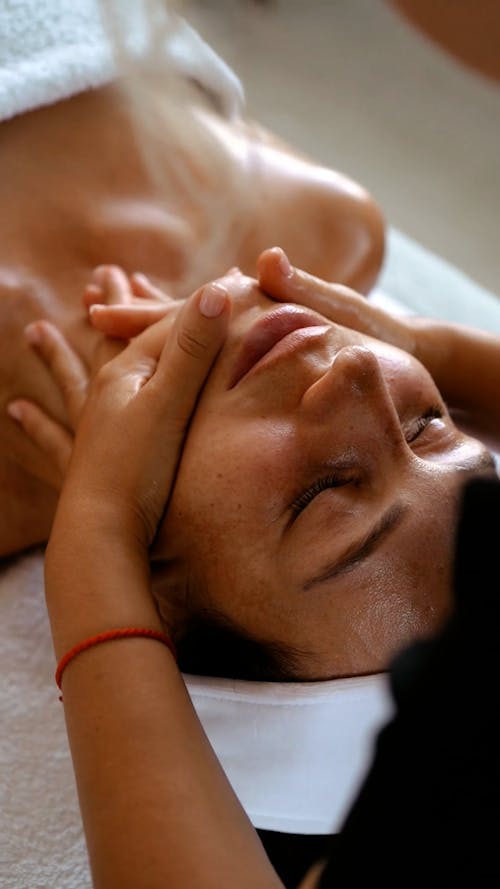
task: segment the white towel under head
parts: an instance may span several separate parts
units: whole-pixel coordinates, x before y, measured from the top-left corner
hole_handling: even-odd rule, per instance
[[[0,121],[67,98],[80,92],[105,85],[115,78],[116,72],[112,51],[100,13],[99,0],[3,0],[0,4]],[[197,82],[215,97],[222,113],[229,117],[239,113],[243,103],[243,88],[238,78],[229,67],[184,19],[175,17],[176,25],[167,36],[162,49],[180,74]],[[116,6],[124,17],[140,15],[140,0],[121,0]]]
[[[310,683],[264,683],[186,676],[188,691],[208,737],[239,799],[253,824],[257,828],[297,834],[327,834],[339,831],[371,763],[377,733],[394,712],[386,674],[382,674]]]

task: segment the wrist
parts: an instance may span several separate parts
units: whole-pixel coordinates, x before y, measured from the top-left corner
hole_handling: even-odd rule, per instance
[[[58,544],[49,548],[56,549],[61,545],[82,550],[86,549],[91,550],[106,548],[122,549],[138,558],[147,558],[149,543],[148,536],[149,532],[139,511],[120,494],[114,495],[109,492],[101,492],[89,487],[81,491],[70,480],[66,482],[60,497],[51,531],[49,543]]]
[[[108,630],[82,640],[66,652],[58,662],[55,675],[55,679],[58,689],[62,689],[62,678],[67,668],[76,657],[99,645],[114,641],[135,638],[144,638],[160,642],[169,649],[175,661],[176,659],[176,651],[175,646],[171,638],[161,631],[145,627],[120,627],[112,630]]]
[[[161,630],[162,623],[152,596],[149,560],[147,551],[130,545],[120,534],[110,538],[87,528],[78,530],[71,527],[50,538],[45,555],[45,592],[55,651],[57,658],[84,638],[118,627],[140,626]]]

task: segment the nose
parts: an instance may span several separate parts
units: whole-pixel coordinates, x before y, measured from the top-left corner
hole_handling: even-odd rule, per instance
[[[302,399],[302,408],[312,423],[334,424],[336,436],[344,436],[349,446],[356,449],[371,446],[374,453],[378,443],[384,443],[386,452],[392,458],[404,456],[407,460],[412,454],[404,435],[400,420],[389,389],[376,356],[369,348],[359,345],[349,345],[340,349],[328,371],[307,389]]]

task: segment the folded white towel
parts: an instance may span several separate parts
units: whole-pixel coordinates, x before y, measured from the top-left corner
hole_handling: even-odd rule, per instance
[[[0,121],[27,111],[62,100],[83,91],[101,86],[113,80],[116,74],[112,51],[103,24],[98,0],[3,0],[0,4]],[[166,38],[162,48],[180,74],[197,81],[213,96],[226,116],[232,116],[240,111],[243,101],[243,90],[240,80],[227,65],[183,19],[176,17],[176,27]],[[140,11],[137,0],[124,0],[119,6],[121,15],[137,17]]]

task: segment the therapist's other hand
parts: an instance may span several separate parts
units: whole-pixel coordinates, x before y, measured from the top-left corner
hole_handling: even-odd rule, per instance
[[[83,302],[90,315],[89,320],[103,335],[98,341],[88,368],[57,326],[45,320],[35,321],[25,329],[26,339],[45,366],[60,394],[66,415],[64,424],[49,415],[41,405],[27,399],[20,398],[10,404],[8,410],[27,436],[44,455],[42,481],[59,492],[70,460],[74,436],[87,396],[90,379],[102,366],[124,349],[124,342],[168,315],[172,324],[185,301],[172,299],[158,289],[142,273],[128,277],[120,267],[111,265],[96,267],[84,293]]]
[[[370,303],[365,297],[343,285],[324,281],[290,265],[288,258],[281,248],[275,247],[262,252],[257,263],[259,285],[270,297],[278,301],[297,303],[311,308],[330,320],[398,347],[418,357],[420,319],[393,315]]]
[[[25,434],[38,448],[45,457],[42,463],[43,473],[39,479],[57,491],[61,488],[71,454],[74,436],[83,407],[86,401],[90,376],[89,370],[58,327],[47,321],[42,320],[29,324],[25,330],[26,339],[48,371],[56,388],[60,394],[65,413],[65,423],[58,421],[44,410],[40,404],[24,398],[18,398],[7,406],[8,413],[19,425]],[[108,355],[114,354],[113,350]]]
[[[20,398],[9,404],[8,411],[44,456],[42,481],[59,491],[62,485],[70,459],[76,428],[87,397],[90,380],[102,366],[123,350],[125,340],[135,337],[152,325],[165,318],[173,325],[186,300],[173,299],[158,289],[142,274],[127,276],[119,266],[107,265],[95,268],[91,281],[85,290],[83,301],[89,311],[91,323],[104,334],[95,347],[90,369],[86,366],[60,329],[49,321],[41,320],[30,324],[25,331],[27,340],[45,366],[60,394],[66,414],[66,420],[63,424],[45,411],[41,405],[27,399]]]
[[[86,522],[96,530],[123,538],[147,548],[151,544],[171,490],[186,431],[198,397],[226,335],[230,311],[228,292],[215,281],[202,288],[186,301],[173,324],[168,317],[153,325],[131,341],[123,351],[100,369],[91,385],[78,427],[69,467],[58,508],[65,522]]]
[[[130,339],[166,316],[176,316],[185,300],[175,299],[157,287],[142,273],[127,275],[121,267],[114,265],[103,265],[94,270],[91,281],[84,291],[83,302],[88,311],[89,321],[93,327],[110,337],[121,339]]]
[[[8,405],[8,412],[18,423],[24,432],[44,455],[43,471],[37,475],[42,481],[59,491],[70,459],[74,435],[87,397],[89,383],[93,373],[123,349],[123,342],[102,336],[96,344],[90,369],[84,362],[60,329],[49,321],[39,320],[28,325],[24,330],[27,341],[49,373],[61,399],[65,414],[64,422],[57,420],[44,410],[41,404],[20,397]]]

